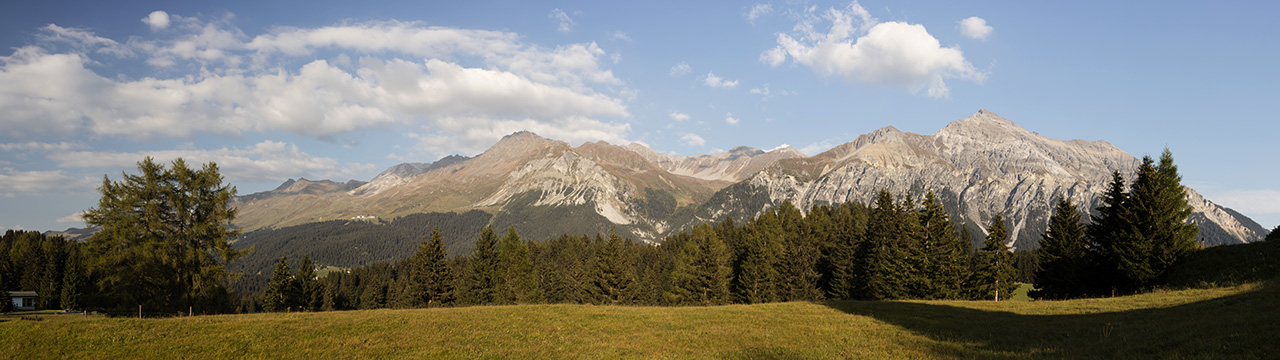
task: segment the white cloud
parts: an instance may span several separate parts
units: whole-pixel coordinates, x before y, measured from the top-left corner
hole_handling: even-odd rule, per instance
[[[716,75],[712,72],[708,72],[704,79],[704,82],[707,86],[715,88],[734,88],[739,84],[739,80],[726,80]]]
[[[1206,196],[1210,198],[1215,202],[1244,213],[1271,214],[1280,214],[1280,190],[1268,189],[1251,189],[1249,190],[1232,190],[1216,193]]]
[[[55,221],[59,223],[84,223],[83,212],[78,212],[67,216],[56,219]]]
[[[77,177],[65,174],[62,170],[40,171],[20,171],[10,168],[0,169],[0,196],[13,197],[19,194],[34,195],[53,192],[64,192],[68,191],[79,192],[89,192],[94,189],[95,183],[91,178],[83,177]]]
[[[759,3],[761,4],[756,4],[750,8],[745,16],[748,21],[752,23],[759,18],[772,12],[772,8],[771,4],[765,3]]]
[[[763,53],[759,60],[772,66],[782,65],[788,57],[798,64],[808,66],[821,76],[840,76],[847,80],[882,86],[902,87],[914,93],[925,89],[930,97],[942,98],[950,96],[944,79],[961,79],[982,82],[986,76],[969,64],[958,47],[943,47],[922,25],[903,22],[879,22],[855,1],[843,10],[832,8],[819,15],[812,7],[796,26],[794,34],[779,33],[777,37],[778,46]],[[818,25],[829,24],[825,31],[818,31]]]
[[[169,14],[163,11],[154,11],[147,16],[141,19],[141,21],[149,26],[151,30],[156,31],[170,27],[170,18]]]
[[[0,150],[5,151],[18,151],[41,152],[51,152],[58,151],[77,150],[87,148],[84,144],[77,143],[59,142],[55,143],[30,141],[25,143],[0,143]]]
[[[273,141],[265,141],[242,148],[227,147],[209,150],[182,149],[132,152],[97,151],[75,151],[51,154],[47,157],[65,168],[102,169],[134,169],[137,162],[150,155],[158,162],[166,163],[181,157],[192,166],[209,162],[216,162],[229,183],[246,182],[273,182],[283,178],[293,178],[302,177],[340,179],[349,178],[373,171],[374,164],[350,163],[341,164],[334,159],[323,157],[314,157],[299,150],[296,145]]]
[[[555,20],[558,24],[557,30],[562,33],[571,33],[573,27],[576,23],[570,16],[570,15],[557,8],[549,12],[548,18]]]
[[[451,125],[459,119],[471,119],[491,133],[516,123],[576,137],[600,133],[599,139],[623,139],[629,128],[603,119],[629,119],[624,99],[634,98],[636,93],[606,69],[611,57],[595,43],[569,44],[550,49],[521,43],[516,33],[425,26],[407,22],[352,23],[318,28],[275,28],[262,35],[248,37],[226,19],[209,22],[172,15],[166,38],[152,41],[132,40],[123,45],[82,30],[48,26],[42,30],[41,44],[71,44],[74,51],[60,52],[39,45],[16,48],[11,56],[0,56],[0,108],[5,109],[0,126],[0,136],[114,136],[130,138],[189,137],[202,133],[238,136],[246,132],[286,131],[321,138],[368,129],[387,129],[405,124],[427,125],[440,136],[451,137],[449,131],[475,130]],[[97,73],[95,54],[125,54],[121,49],[131,51],[175,76],[133,79]],[[313,60],[322,50],[336,61]]]
[[[688,114],[679,112],[672,112],[668,115],[672,120],[679,121],[686,121],[691,118]]]
[[[989,26],[984,19],[977,17],[969,17],[958,22],[960,27],[961,34],[967,37],[975,39],[986,40],[989,35],[993,32],[993,27]]]
[[[673,77],[677,77],[685,75],[691,72],[691,68],[690,65],[683,61],[671,67],[669,75]]]
[[[621,31],[615,31],[609,34],[609,39],[616,41],[632,41],[631,37],[625,32]]]
[[[750,94],[757,95],[761,96],[762,101],[766,101],[771,98],[781,96],[790,96],[793,92],[781,89],[772,89],[769,84],[765,84],[758,88],[753,88],[747,91]]]
[[[725,120],[726,124],[733,125],[737,125],[739,122],[739,120],[733,117],[732,113],[726,113],[726,117]]]
[[[705,140],[701,137],[695,134],[686,134],[680,138],[685,142],[687,146],[694,147],[700,147],[705,144]]]

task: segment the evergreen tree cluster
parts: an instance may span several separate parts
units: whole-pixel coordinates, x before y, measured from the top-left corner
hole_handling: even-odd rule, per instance
[[[38,309],[83,309],[86,286],[83,247],[80,243],[66,239],[61,235],[48,236],[37,231],[7,230],[0,239],[0,291],[0,311],[12,311],[12,303],[8,296],[7,291],[36,291],[39,296],[36,305]]]
[[[492,227],[483,228],[474,240],[474,250],[470,255],[446,258],[439,232],[422,242],[412,257],[393,263],[379,263],[328,274],[319,280],[321,310],[422,307],[460,305],[564,303],[655,305],[708,305],[832,299],[990,299],[998,290],[1001,299],[1007,299],[1016,279],[1005,222],[997,217],[983,252],[974,253],[969,237],[963,234],[930,191],[920,203],[881,190],[873,207],[855,203],[816,206],[805,214],[789,203],[740,225],[729,220],[714,226],[705,223],[653,246],[625,239],[613,232],[591,236],[563,236],[538,243],[522,237],[510,226],[501,237]],[[273,311],[285,309],[273,302],[294,282],[283,257],[269,287],[261,294],[262,308]]]
[[[1042,240],[1039,254],[1040,270],[1036,272],[1036,285],[1040,288],[1033,296],[1048,298],[1067,298],[1104,295],[1140,291],[1162,283],[1169,271],[1177,261],[1198,248],[1196,241],[1198,227],[1187,220],[1192,212],[1170,151],[1165,149],[1158,162],[1149,156],[1143,158],[1133,183],[1126,189],[1124,178],[1116,171],[1090,222],[1085,223],[1080,208],[1064,197],[1058,201]]]

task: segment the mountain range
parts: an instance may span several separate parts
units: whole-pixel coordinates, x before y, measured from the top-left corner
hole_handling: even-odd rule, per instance
[[[950,123],[932,135],[913,134],[888,126],[811,157],[793,148],[783,147],[767,151],[744,146],[713,155],[675,156],[658,153],[642,144],[614,145],[603,142],[585,143],[577,147],[528,132],[510,134],[476,157],[450,156],[431,163],[405,163],[391,167],[367,182],[290,180],[274,190],[239,197],[237,225],[247,230],[276,229],[330,220],[383,222],[418,213],[460,213],[477,210],[492,214],[490,223],[501,229],[513,225],[527,238],[544,239],[564,233],[577,234],[615,231],[651,243],[704,222],[748,219],[789,201],[802,210],[820,204],[851,202],[869,203],[880,188],[919,199],[927,191],[935,192],[955,221],[979,237],[990,218],[1000,213],[1011,223],[1013,248],[1035,248],[1057,197],[1065,196],[1092,209],[1115,170],[1131,182],[1140,160],[1104,141],[1057,140],[1029,131],[984,109],[970,116]],[[1199,226],[1205,245],[1246,243],[1262,239],[1266,230],[1245,216],[1214,203],[1188,188],[1188,199],[1195,211],[1190,220]]]

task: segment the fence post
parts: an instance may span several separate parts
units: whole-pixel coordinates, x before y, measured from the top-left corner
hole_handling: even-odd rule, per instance
[[[142,319],[142,306],[140,303],[139,308],[139,319]]]

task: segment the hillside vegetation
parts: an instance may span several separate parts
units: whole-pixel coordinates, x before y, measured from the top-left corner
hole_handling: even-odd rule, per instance
[[[876,301],[802,302],[706,307],[640,307],[573,305],[526,305],[404,310],[386,310],[203,316],[145,320],[42,314],[43,321],[18,320],[13,314],[0,323],[0,351],[15,358],[68,358],[169,357],[175,354],[196,358],[624,358],[1029,358],[1261,358],[1273,356],[1280,348],[1274,340],[1280,332],[1280,309],[1274,306],[1280,287],[1273,281],[1221,288],[1163,291],[1116,298],[1021,302],[956,301]]]

